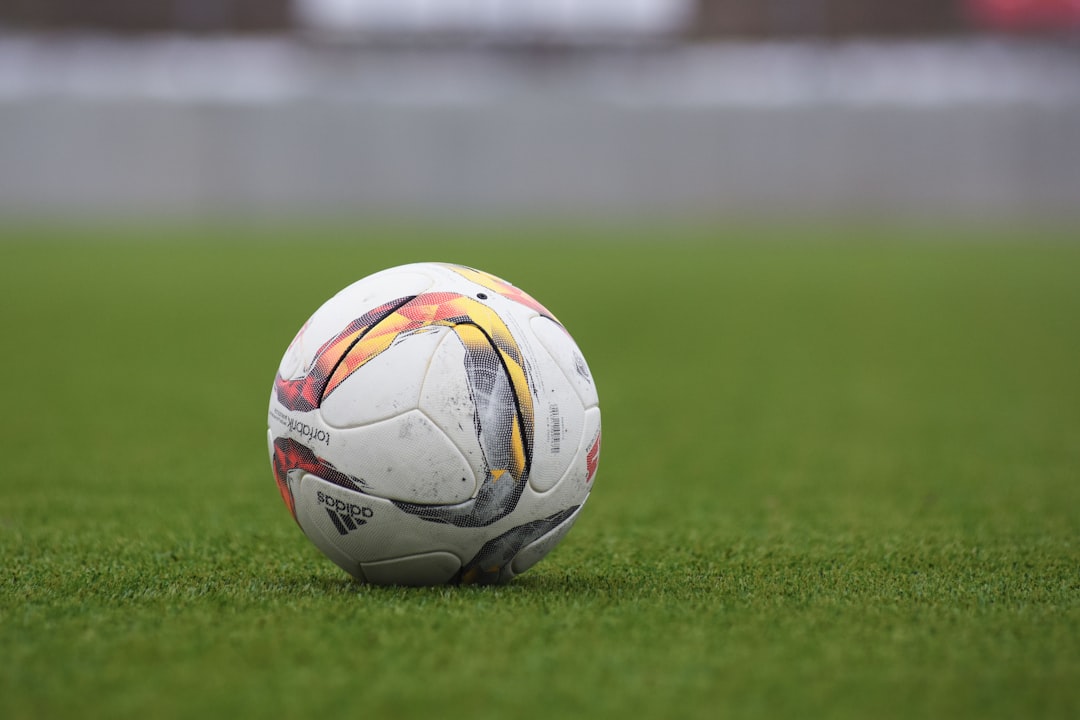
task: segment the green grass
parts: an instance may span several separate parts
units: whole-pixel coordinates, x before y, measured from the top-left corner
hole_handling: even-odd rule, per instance
[[[0,718],[90,717],[602,717],[1075,718],[1080,714],[1080,239],[1072,232],[1031,229],[952,232],[847,228],[840,232],[707,228],[478,230],[295,228],[274,231],[237,228],[95,231],[11,227],[0,235],[0,373],[5,385],[0,431]],[[286,343],[320,302],[350,281],[388,265],[429,258],[473,264],[512,280],[545,302],[577,337],[599,383],[606,437],[595,493],[573,532],[545,561],[507,586],[415,589],[365,587],[351,581],[303,537],[282,506],[265,456],[265,415],[271,380]]]

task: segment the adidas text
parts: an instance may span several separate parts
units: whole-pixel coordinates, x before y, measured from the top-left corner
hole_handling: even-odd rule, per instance
[[[352,503],[347,503],[343,501],[332,497],[318,490],[317,495],[318,503],[323,505],[343,515],[349,515],[355,518],[372,518],[374,513],[371,508]]]

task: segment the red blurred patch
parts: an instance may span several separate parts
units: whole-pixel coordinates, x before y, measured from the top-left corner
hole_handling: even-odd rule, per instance
[[[980,26],[996,30],[1015,31],[1047,31],[1072,29],[1080,27],[1080,3],[1075,0],[966,0],[967,12],[974,22]]]
[[[601,440],[601,434],[599,431],[596,437],[586,456],[587,470],[587,475],[586,482],[588,483],[592,481],[596,473],[598,468]]]

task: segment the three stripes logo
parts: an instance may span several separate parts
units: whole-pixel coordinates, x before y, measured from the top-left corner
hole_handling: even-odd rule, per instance
[[[367,522],[366,519],[356,518],[350,515],[337,512],[329,508],[325,508],[327,513],[336,528],[341,535],[345,535],[349,532],[356,529]]]
[[[317,495],[318,502],[323,506],[335,528],[343,536],[365,524],[375,514],[371,508],[343,501],[319,491]]]

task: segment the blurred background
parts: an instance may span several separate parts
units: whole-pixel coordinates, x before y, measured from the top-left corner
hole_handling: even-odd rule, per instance
[[[336,215],[343,217],[672,217],[1077,218],[1080,198],[1080,2],[1074,0],[349,0],[0,0],[0,218]]]

